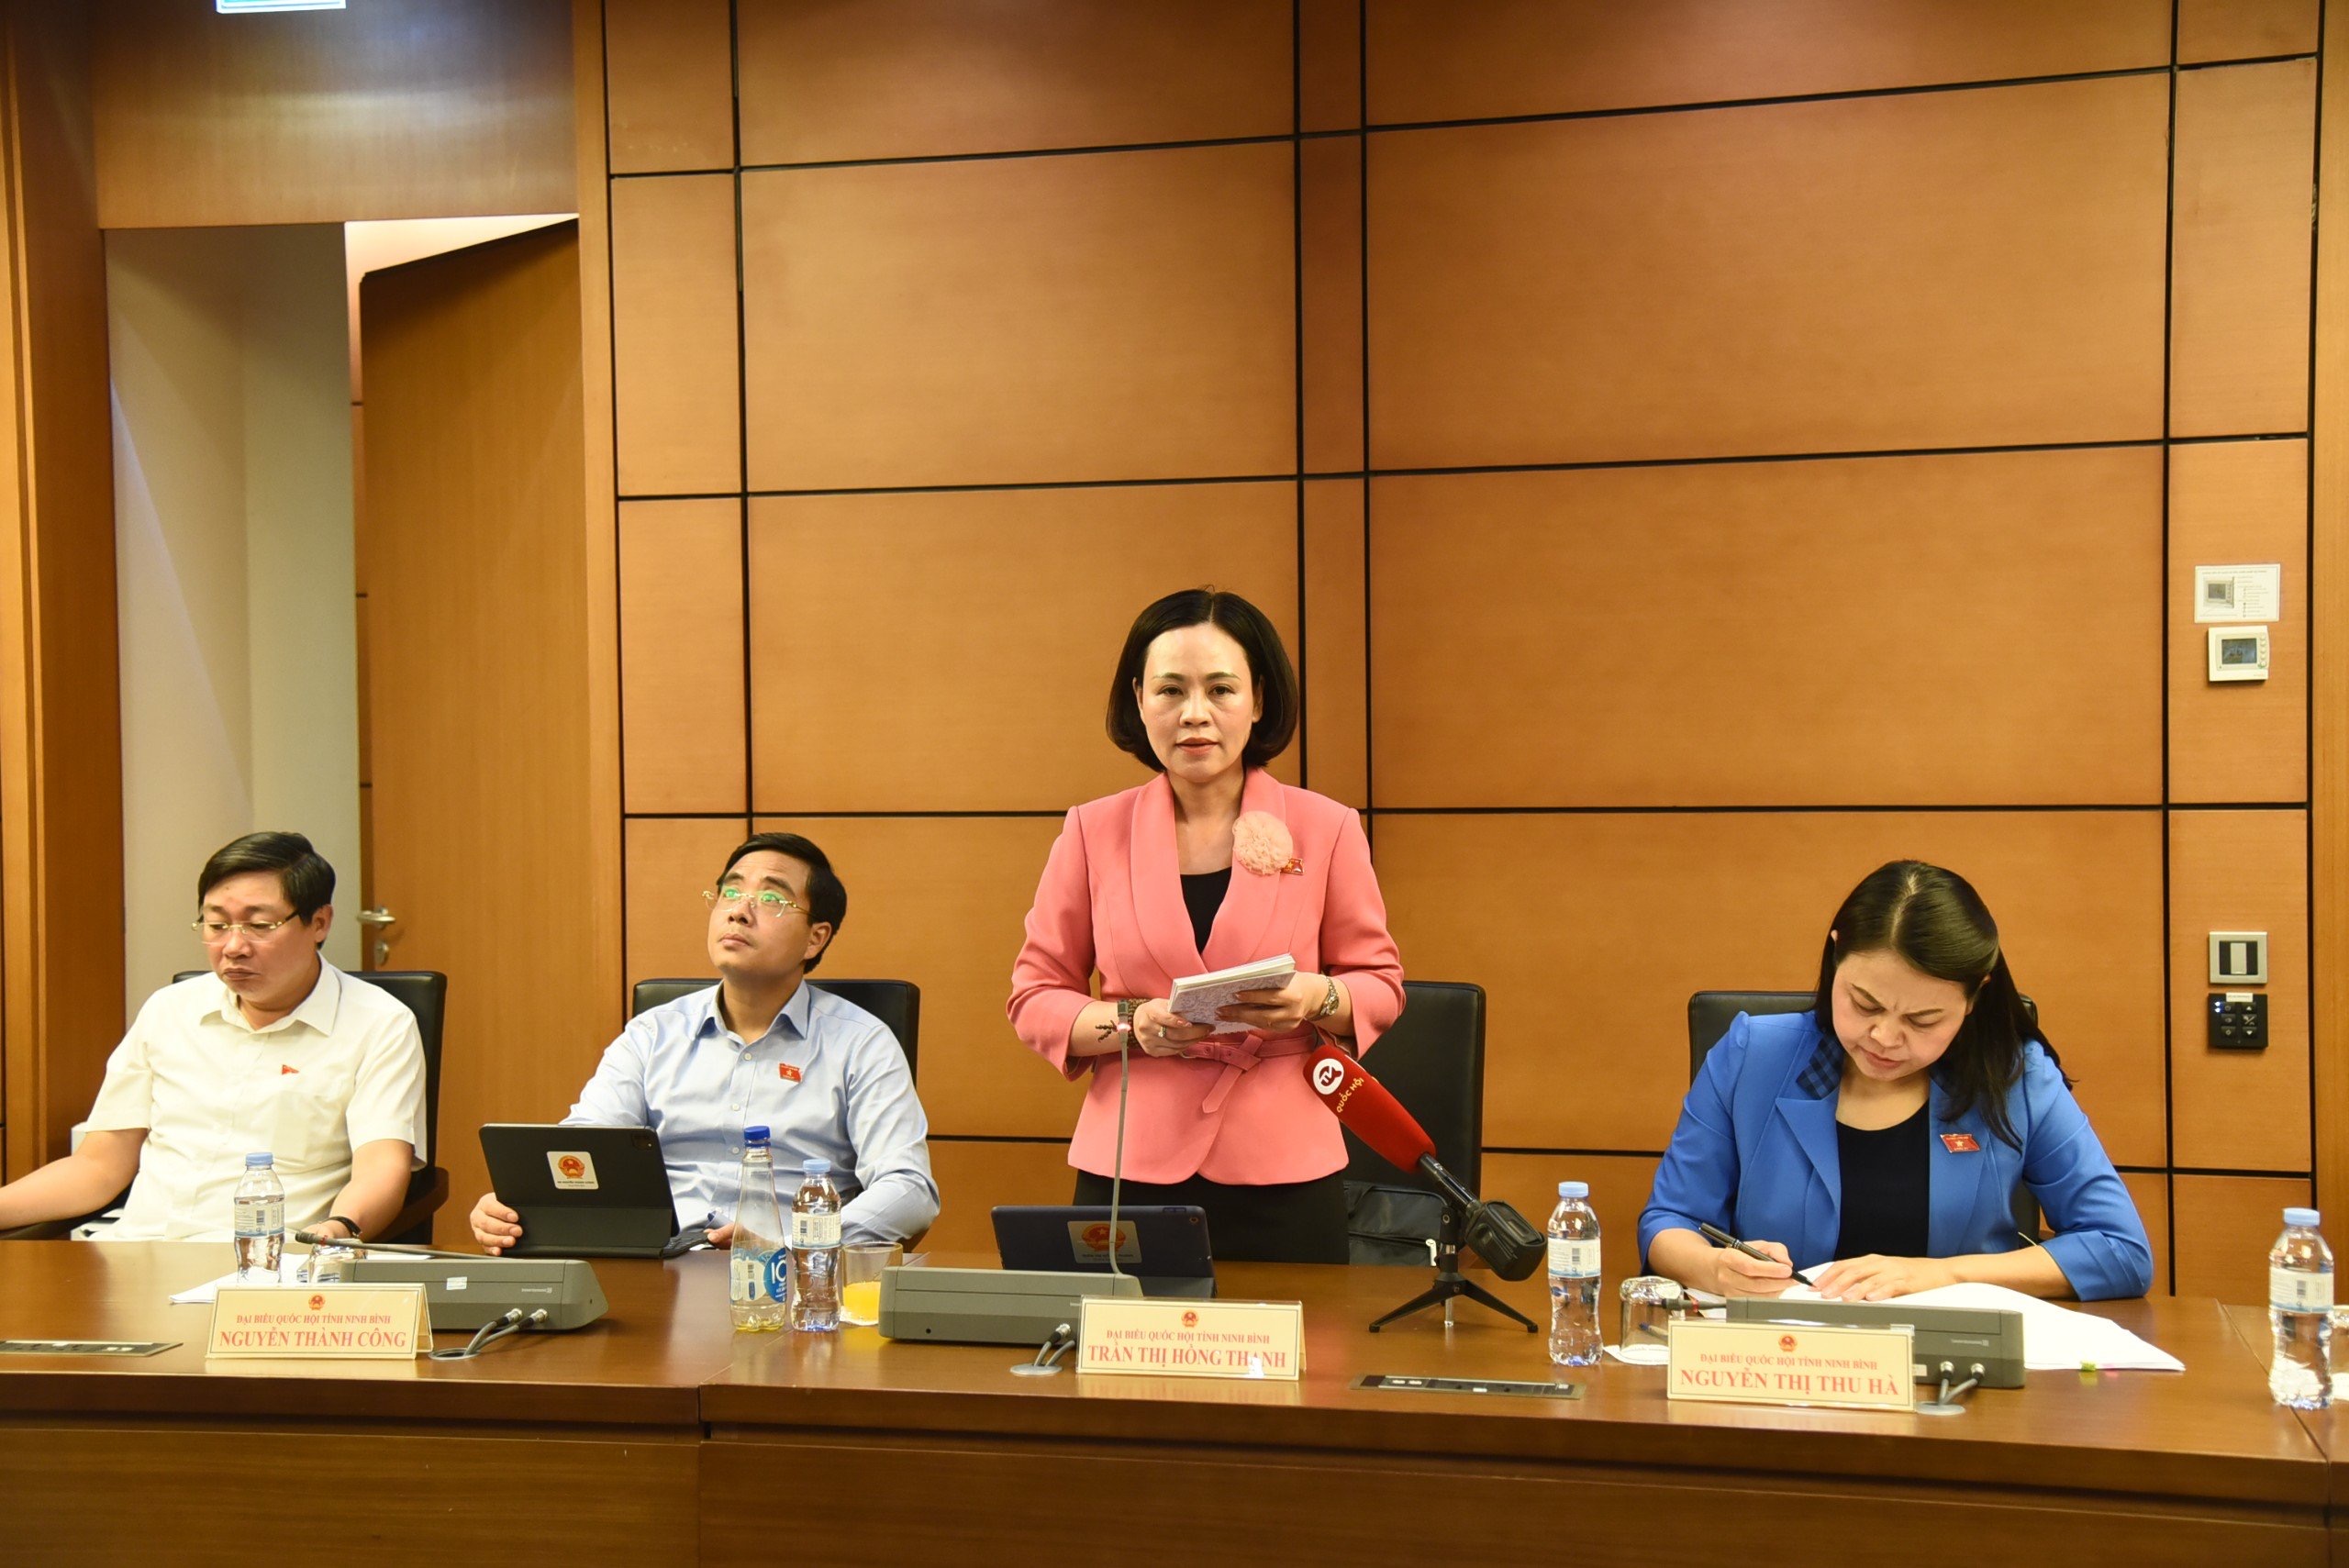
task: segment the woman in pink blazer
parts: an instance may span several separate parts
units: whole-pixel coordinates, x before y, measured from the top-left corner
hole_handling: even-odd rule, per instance
[[[1113,1175],[1121,1175],[1123,1203],[1197,1205],[1207,1211],[1213,1251],[1221,1258],[1345,1262],[1347,1255],[1341,1131],[1310,1091],[1298,1059],[1323,1035],[1365,1050],[1401,1011],[1401,969],[1361,825],[1352,807],[1273,779],[1264,769],[1293,739],[1298,712],[1297,678],[1276,632],[1262,612],[1236,595],[1198,588],[1168,595],[1145,609],[1130,629],[1110,690],[1108,726],[1111,740],[1158,774],[1140,786],[1071,809],[1043,872],[1014,973],[1008,1014],[1022,1040],[1070,1078],[1093,1074],[1070,1151],[1078,1203],[1108,1204]],[[1298,971],[1283,989],[1247,992],[1221,1015],[1248,1030],[1223,1034],[1174,1014],[1165,1001],[1175,978],[1286,953]],[[1122,1162],[1118,1156],[1121,1036],[1131,1046]]]

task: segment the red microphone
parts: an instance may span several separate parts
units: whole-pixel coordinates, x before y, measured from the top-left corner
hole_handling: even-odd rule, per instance
[[[1432,1139],[1404,1106],[1353,1058],[1326,1041],[1304,1058],[1306,1077],[1314,1094],[1335,1117],[1376,1153],[1401,1170],[1423,1173],[1462,1215],[1462,1242],[1487,1261],[1505,1279],[1527,1278],[1545,1252],[1544,1236],[1506,1202],[1483,1202],[1438,1161]]]
[[[1380,1156],[1405,1172],[1418,1171],[1422,1160],[1432,1162],[1437,1151],[1432,1140],[1405,1107],[1353,1058],[1326,1041],[1306,1057],[1306,1073],[1313,1092],[1339,1120]]]

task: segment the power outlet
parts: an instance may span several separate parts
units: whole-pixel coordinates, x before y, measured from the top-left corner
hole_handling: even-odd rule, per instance
[[[2266,995],[2252,992],[2213,992],[2209,996],[2209,1045],[2213,1049],[2237,1051],[2261,1051],[2268,1045]]]

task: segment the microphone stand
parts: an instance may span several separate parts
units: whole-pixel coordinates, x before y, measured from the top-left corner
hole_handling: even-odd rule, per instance
[[[1427,1290],[1369,1324],[1369,1331],[1376,1333],[1386,1325],[1442,1303],[1446,1308],[1446,1322],[1450,1324],[1450,1303],[1456,1297],[1466,1296],[1523,1325],[1528,1332],[1539,1332],[1535,1323],[1477,1283],[1464,1276],[1459,1269],[1460,1242],[1466,1214],[1455,1195],[1446,1191],[1436,1245],[1435,1281]]]

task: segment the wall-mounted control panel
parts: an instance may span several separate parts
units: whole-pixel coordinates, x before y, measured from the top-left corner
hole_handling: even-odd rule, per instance
[[[2208,998],[2209,1046],[2217,1050],[2263,1051],[2268,1043],[2266,996],[2256,992],[2212,992]]]

